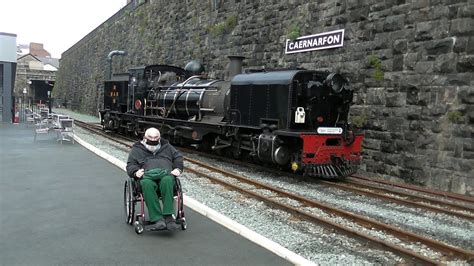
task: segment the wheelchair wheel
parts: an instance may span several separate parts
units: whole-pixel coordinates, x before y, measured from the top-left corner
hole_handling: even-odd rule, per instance
[[[144,231],[144,227],[139,221],[135,221],[134,224],[134,228],[136,233],[138,234],[142,234]]]
[[[131,225],[134,221],[135,209],[135,205],[133,197],[133,193],[132,182],[129,181],[131,180],[126,180],[124,186],[124,207],[125,221],[126,223]]]
[[[182,219],[181,228],[183,231],[187,229],[187,226],[185,218],[183,217]]]

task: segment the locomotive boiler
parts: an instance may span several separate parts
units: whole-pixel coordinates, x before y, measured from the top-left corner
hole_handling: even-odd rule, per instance
[[[361,159],[361,143],[364,136],[355,133],[349,121],[349,112],[353,96],[353,91],[348,81],[341,74],[322,71],[296,69],[292,70],[252,71],[241,73],[242,57],[230,57],[229,80],[212,79],[205,76],[201,65],[195,61],[188,63],[184,69],[178,67],[165,65],[154,65],[130,69],[128,73],[116,74],[109,80],[104,83],[104,108],[100,111],[101,121],[105,130],[141,136],[146,128],[153,126],[159,128],[163,136],[175,144],[190,145],[204,151],[256,161],[309,176],[328,178],[342,178],[355,172]]]

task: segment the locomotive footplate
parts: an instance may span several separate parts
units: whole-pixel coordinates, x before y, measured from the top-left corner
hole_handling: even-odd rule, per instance
[[[343,178],[352,174],[356,172],[358,168],[358,162],[346,161],[342,163],[337,165],[330,164],[326,164],[316,165],[315,164],[305,165],[304,172],[305,176],[325,178],[335,179],[336,178]]]

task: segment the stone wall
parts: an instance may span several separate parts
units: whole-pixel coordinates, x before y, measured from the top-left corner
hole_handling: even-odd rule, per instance
[[[68,99],[73,108],[95,114],[101,101],[100,90],[106,71],[106,55],[113,50],[127,50],[128,56],[114,58],[113,72],[124,72],[131,66],[160,63],[182,66],[194,58],[203,62],[211,77],[226,78],[227,55],[242,55],[246,57],[243,68],[282,68],[299,67],[337,71],[349,77],[356,91],[355,104],[351,112],[353,122],[365,131],[363,171],[387,178],[402,180],[459,193],[474,195],[474,154],[473,133],[474,109],[474,2],[466,0],[350,0],[312,1],[292,0],[286,1],[214,0],[206,1],[192,0],[178,1],[149,0],[140,5],[131,3],[63,54],[54,94],[56,98]],[[344,47],[333,49],[286,55],[284,51],[285,40],[290,36],[310,35],[338,29],[345,29]]]

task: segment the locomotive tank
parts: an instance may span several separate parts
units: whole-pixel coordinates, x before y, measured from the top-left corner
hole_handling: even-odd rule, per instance
[[[267,126],[271,125],[274,129],[283,129],[297,131],[311,131],[324,126],[335,126],[339,124],[347,123],[349,109],[353,96],[352,89],[347,81],[339,74],[326,72],[303,70],[285,70],[281,71],[263,72],[236,75],[232,81],[230,105],[230,123],[236,125],[243,125],[257,127]]]
[[[225,100],[229,87],[229,82],[220,80],[204,79],[198,76],[193,76],[183,82],[173,84],[169,86],[154,88],[148,92],[146,108],[150,114],[153,110],[155,115],[162,117],[172,118],[191,121],[199,121],[208,120],[212,117],[215,120],[222,120],[225,114]]]

